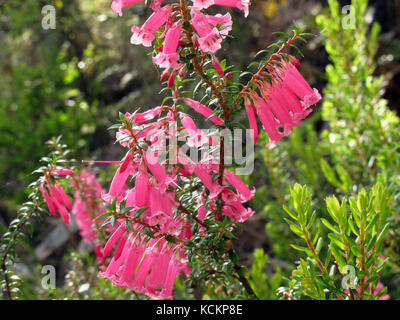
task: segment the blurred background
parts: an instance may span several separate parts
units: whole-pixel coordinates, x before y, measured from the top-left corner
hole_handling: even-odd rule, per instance
[[[160,104],[162,98],[156,94],[162,89],[159,80],[160,72],[152,62],[147,48],[130,45],[130,28],[133,24],[140,25],[151,11],[140,4],[125,10],[121,19],[110,8],[111,0],[56,0],[48,1],[38,0],[0,1],[0,223],[2,232],[15,216],[18,206],[25,200],[27,184],[32,180],[30,174],[38,165],[38,160],[47,153],[48,149],[44,142],[54,136],[63,135],[65,141],[73,150],[75,159],[92,159],[113,160],[121,158],[122,150],[114,144],[114,133],[107,130],[118,116],[118,112],[132,111],[139,107],[146,109]],[[301,69],[304,76],[311,84],[322,92],[327,82],[325,68],[330,63],[316,19],[318,15],[327,11],[327,1],[305,0],[253,0],[249,16],[246,20],[239,10],[230,10],[235,22],[232,37],[219,53],[219,57],[235,64],[238,69],[245,69],[256,53],[278,39],[272,32],[285,31],[295,23],[317,35],[308,43],[301,46],[304,56]],[[385,90],[383,96],[391,110],[400,114],[400,0],[371,0],[366,19],[380,24],[379,46],[376,61],[375,76],[385,76]],[[251,204],[259,214],[245,225],[244,234],[236,244],[241,260],[249,266],[253,260],[254,248],[262,248],[270,254],[270,268],[290,269],[284,253],[285,247],[274,248],[274,234],[280,231],[267,224],[275,220],[269,212],[286,200],[270,196],[273,183],[268,170],[268,160],[257,169],[266,171],[266,175],[256,175],[248,181],[260,190]],[[68,237],[49,250],[36,250],[57,226],[53,220],[44,226],[37,226],[35,236],[24,249],[35,253],[39,260],[58,265],[63,270],[61,258],[71,244]],[[41,24],[43,7],[49,4],[56,6],[56,29],[44,30]],[[317,108],[310,120],[306,121],[318,134],[326,125]],[[112,168],[100,167],[103,181],[109,181]],[[79,242],[79,235],[70,229],[75,242]],[[268,157],[262,151],[256,160]],[[343,7],[349,1],[341,1]]]

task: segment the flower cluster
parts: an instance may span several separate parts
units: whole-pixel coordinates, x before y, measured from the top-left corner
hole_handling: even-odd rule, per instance
[[[109,239],[104,249],[104,256],[110,255],[113,247],[117,246],[107,270],[99,275],[108,278],[116,285],[127,287],[155,298],[169,298],[174,280],[180,269],[188,269],[184,255],[185,250],[183,242],[191,238],[191,222],[178,199],[182,191],[177,181],[185,181],[197,177],[204,185],[209,208],[216,211],[216,201],[220,197],[224,203],[221,213],[234,221],[243,222],[255,213],[242,205],[255,195],[236,174],[225,169],[223,183],[213,180],[213,175],[219,172],[219,163],[207,157],[202,158],[197,164],[184,154],[178,144],[173,152],[177,157],[160,160],[163,150],[167,150],[166,141],[173,141],[179,132],[184,132],[188,145],[200,148],[207,144],[215,145],[216,141],[205,132],[197,127],[192,118],[187,114],[167,106],[158,106],[143,113],[125,114],[122,120],[122,124],[116,135],[117,140],[124,147],[129,149],[114,176],[108,193],[103,195],[103,199],[110,204],[115,201],[121,212],[122,202],[129,210],[129,216],[117,220],[118,226]],[[202,115],[209,117],[213,110],[192,99],[184,99],[187,104]],[[195,218],[201,222],[205,217],[204,197],[199,197],[199,204],[202,208]],[[217,116],[209,118],[213,123],[222,124],[221,120]],[[130,189],[127,183],[130,177],[134,177],[134,186]],[[152,239],[142,235],[146,230],[154,234]],[[166,237],[174,239],[173,243],[166,241]],[[157,285],[153,284],[153,279],[158,279]],[[129,220],[130,229],[125,225]]]
[[[103,259],[112,254],[111,262],[99,275],[110,280],[116,285],[129,288],[155,299],[171,298],[174,282],[180,271],[189,272],[186,243],[191,239],[194,233],[205,234],[209,228],[208,221],[227,221],[243,223],[253,215],[254,211],[244,205],[254,196],[255,188],[251,189],[232,171],[225,168],[223,143],[224,137],[211,135],[198,127],[191,116],[184,112],[185,105],[204,117],[218,130],[225,129],[230,112],[224,102],[223,86],[227,84],[233,76],[229,73],[225,74],[223,66],[214,55],[221,47],[221,42],[232,29],[232,19],[229,13],[212,15],[207,14],[202,10],[214,5],[235,7],[244,11],[247,17],[250,2],[246,0],[194,0],[189,8],[184,2],[163,5],[163,0],[152,1],[150,6],[153,12],[141,27],[133,26],[131,42],[149,47],[155,42],[153,61],[164,70],[160,80],[166,80],[173,93],[173,106],[157,106],[147,111],[121,114],[116,139],[121,146],[128,149],[113,178],[108,193],[102,195],[107,207],[112,209],[114,229],[102,252]],[[255,114],[257,114],[273,142],[288,134],[310,111],[309,107],[320,99],[318,92],[310,88],[295,67],[296,61],[292,59],[264,66],[254,81],[261,95],[249,87],[243,94],[251,128],[254,132],[254,141],[257,141],[258,131]],[[222,112],[217,112],[199,101],[179,95],[179,85],[173,87],[177,75],[182,80],[189,71],[195,71],[202,79],[208,79],[204,73],[204,65],[209,58],[216,71],[217,81],[204,80],[213,92],[221,104]],[[140,2],[136,0],[113,0],[112,9],[121,15],[124,7]],[[186,154],[187,148],[195,149],[196,160]],[[185,190],[186,186],[194,184],[190,191]],[[226,231],[233,232],[232,225]]]
[[[186,66],[180,62],[180,56],[178,47],[184,45],[193,41],[196,47],[203,52],[213,54],[221,48],[221,42],[229,33],[232,29],[232,19],[230,13],[211,15],[206,14],[200,11],[213,5],[215,5],[240,8],[248,16],[248,8],[251,3],[247,0],[209,0],[205,1],[193,0],[193,4],[190,8],[190,22],[194,29],[193,37],[188,39],[182,24],[182,19],[178,18],[179,4],[169,4],[162,6],[162,0],[151,2],[152,13],[141,27],[133,26],[132,29],[131,43],[136,45],[140,44],[147,47],[151,47],[153,42],[156,38],[156,32],[162,30],[161,34],[157,36],[164,41],[160,47],[155,48],[157,53],[153,58],[154,63],[165,70],[160,80],[170,77],[169,86],[171,86],[176,76],[175,71],[182,77],[185,73]],[[139,0],[114,0],[112,4],[112,9],[118,14],[122,15],[122,9],[126,7],[142,1]]]
[[[172,294],[173,287],[177,276],[182,269],[187,270],[186,261],[183,257],[183,251],[179,245],[173,245],[162,239],[148,239],[132,232],[128,232],[124,224],[121,224],[111,236],[104,249],[104,255],[107,256],[110,252],[114,244],[118,242],[114,255],[106,270],[98,275],[101,277],[111,279],[114,285],[125,287],[137,292],[145,294],[154,299],[170,299]],[[141,229],[135,225],[135,232],[138,233]]]
[[[290,134],[293,128],[301,123],[301,121],[313,111],[309,107],[316,103],[322,98],[317,89],[312,89],[299,72],[296,67],[300,64],[294,57],[290,57],[290,62],[282,59],[279,67],[269,67],[265,76],[262,72],[255,80],[256,85],[260,92],[260,96],[254,91],[249,89],[248,93],[245,97],[245,106],[251,130],[252,128],[254,142],[256,142],[258,137],[258,128],[255,116],[256,113],[268,135],[271,143],[278,142],[281,138]]]
[[[67,169],[61,169],[59,170],[51,170],[45,175],[45,179],[39,189],[41,192],[49,210],[51,214],[55,217],[59,213],[62,219],[66,224],[70,224],[70,215],[68,210],[72,210],[72,204],[68,196],[63,188],[58,181],[53,183],[52,176],[57,176],[74,175],[75,173],[74,171]]]
[[[89,169],[83,169],[80,176],[71,183],[75,190],[74,197],[74,201],[71,212],[75,217],[81,235],[84,241],[88,243],[95,241],[97,237],[97,233],[95,230],[95,219],[106,212],[106,208],[101,200],[101,196],[103,191],[101,186],[93,172]],[[97,223],[101,223],[103,221],[98,219]]]

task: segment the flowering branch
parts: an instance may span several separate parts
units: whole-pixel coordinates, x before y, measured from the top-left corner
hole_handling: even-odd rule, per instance
[[[54,149],[50,156],[40,159],[45,164],[32,173],[40,173],[39,178],[28,187],[33,189],[29,196],[29,201],[25,202],[19,210],[17,218],[12,221],[7,232],[1,236],[0,259],[0,263],[5,284],[5,289],[8,299],[13,300],[13,293],[19,291],[16,287],[17,283],[14,281],[10,281],[10,277],[11,271],[8,270],[9,264],[14,262],[15,258],[15,246],[20,238],[24,235],[23,229],[28,226],[31,237],[33,233],[33,227],[30,221],[33,217],[39,217],[44,211],[42,204],[43,199],[46,202],[51,213],[55,216],[57,211],[62,215],[63,220],[69,222],[69,215],[66,211],[64,201],[67,197],[60,184],[56,181],[59,176],[63,176],[67,174],[73,174],[73,171],[65,168],[66,160],[62,155],[65,153],[64,146],[60,142],[60,137],[48,142]],[[16,280],[19,277],[13,276]]]
[[[257,298],[247,278],[247,269],[239,264],[236,253],[228,244],[235,238],[240,225],[255,213],[243,205],[254,196],[255,189],[251,190],[235,173],[227,169],[225,161],[226,143],[223,133],[226,129],[231,129],[234,108],[238,107],[239,99],[244,98],[254,144],[257,140],[258,130],[254,112],[256,112],[270,137],[270,143],[278,141],[311,112],[310,106],[320,99],[319,93],[307,84],[295,67],[298,63],[294,57],[283,55],[282,51],[302,35],[296,33],[274,54],[253,77],[251,82],[240,91],[231,80],[231,73],[225,74],[226,66],[220,63],[215,54],[221,47],[221,43],[233,27],[230,13],[213,15],[206,14],[205,9],[212,5],[235,7],[248,14],[249,0],[213,0],[207,1],[193,0],[191,6],[184,0],[174,3],[163,5],[163,1],[151,1],[153,12],[141,27],[133,26],[131,43],[151,47],[155,39],[153,60],[163,71],[161,81],[167,80],[167,90],[171,90],[171,97],[166,98],[161,105],[144,112],[120,114],[120,123],[110,128],[119,130],[116,135],[117,141],[128,150],[115,174],[108,193],[102,196],[108,210],[102,217],[110,216],[104,224],[111,224],[111,234],[103,250],[103,260],[115,250],[107,269],[99,275],[109,279],[116,285],[126,287],[154,298],[170,298],[175,278],[181,269],[188,274],[191,268],[198,268],[194,257],[198,257],[200,262],[213,261],[207,268],[214,274],[221,274],[239,281],[249,297]],[[185,104],[212,122],[217,129],[218,139],[199,128],[190,116],[182,111],[185,107],[181,103]],[[180,92],[187,81],[198,81],[196,88],[204,87],[206,95],[200,102],[184,96]],[[113,0],[112,9],[121,15],[123,8],[141,1]],[[200,159],[186,155],[186,147],[193,148],[201,153]],[[171,106],[163,104],[170,99],[174,102]]]

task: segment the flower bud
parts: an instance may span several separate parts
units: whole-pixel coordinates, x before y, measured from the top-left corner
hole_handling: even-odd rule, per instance
[[[218,74],[222,77],[224,76],[224,72],[220,64],[219,60],[215,57],[213,57],[212,62]]]
[[[175,79],[176,76],[175,73],[171,73],[171,74],[168,80],[168,87],[171,88],[173,86]]]

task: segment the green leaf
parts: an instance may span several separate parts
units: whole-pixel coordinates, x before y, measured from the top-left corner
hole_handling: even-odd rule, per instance
[[[107,130],[119,129],[123,126],[120,124],[115,124],[111,126],[110,126]]]
[[[342,291],[333,286],[323,277],[319,278],[317,278],[317,281],[321,281],[324,286],[330,291],[338,295],[344,296],[348,295]]]
[[[330,247],[331,251],[337,263],[339,268],[339,272],[343,273],[342,272],[343,267],[347,264],[346,263],[341,254],[331,240]]]
[[[340,182],[337,179],[335,174],[333,170],[326,161],[322,158],[321,157],[320,163],[322,171],[325,177],[328,181],[330,183],[334,186],[340,188],[341,186]]]
[[[176,244],[177,242],[177,240],[175,239],[176,238],[170,235],[165,235],[165,240],[171,243],[172,243]]]
[[[134,231],[133,226],[131,220],[127,219],[126,218],[125,223],[126,226],[129,230]]]
[[[328,222],[325,218],[321,218],[321,222],[330,230],[338,234],[340,233],[337,229],[330,224],[329,221]]]
[[[296,245],[292,244],[291,243],[291,247],[298,251],[304,252],[308,255],[307,256],[311,257],[315,257],[315,256],[311,250],[309,248]]]
[[[244,71],[246,72],[242,72],[239,76],[239,78],[241,78],[247,76],[251,76],[252,78],[253,75],[254,74],[248,71]]]
[[[188,247],[194,247],[195,246],[194,242],[190,240],[186,240],[184,243],[185,246]]]
[[[255,54],[255,58],[259,57],[259,56],[264,54],[268,54],[269,51],[264,49],[264,50],[259,51]]]
[[[113,228],[116,220],[115,216],[113,216],[109,218],[100,226],[102,227],[107,226],[105,225],[111,224],[111,225]]]
[[[144,234],[151,238],[154,238],[154,234],[150,228],[149,226],[145,226],[143,230],[143,234]]]
[[[119,213],[120,214],[124,214],[130,211],[136,207],[129,206],[131,207],[126,207],[120,210]]]
[[[139,208],[135,211],[134,218],[137,219],[145,212],[143,211],[145,211],[150,207],[146,206],[144,207]]]
[[[95,220],[100,220],[109,216],[113,214],[111,212],[107,212],[105,213],[100,215],[95,218]]]
[[[184,21],[182,25],[183,29],[188,30],[190,30],[191,26],[191,23],[188,21]]]
[[[286,213],[293,219],[297,221],[297,216],[285,205],[283,205],[283,208]]]
[[[290,228],[294,234],[295,233],[298,236],[302,238],[304,237],[304,234],[302,230],[297,226],[293,224],[290,224]]]
[[[376,251],[379,252],[381,251],[381,249],[383,242],[385,238],[384,237],[386,234],[389,228],[389,223],[387,223],[383,228],[379,234],[376,241]]]

